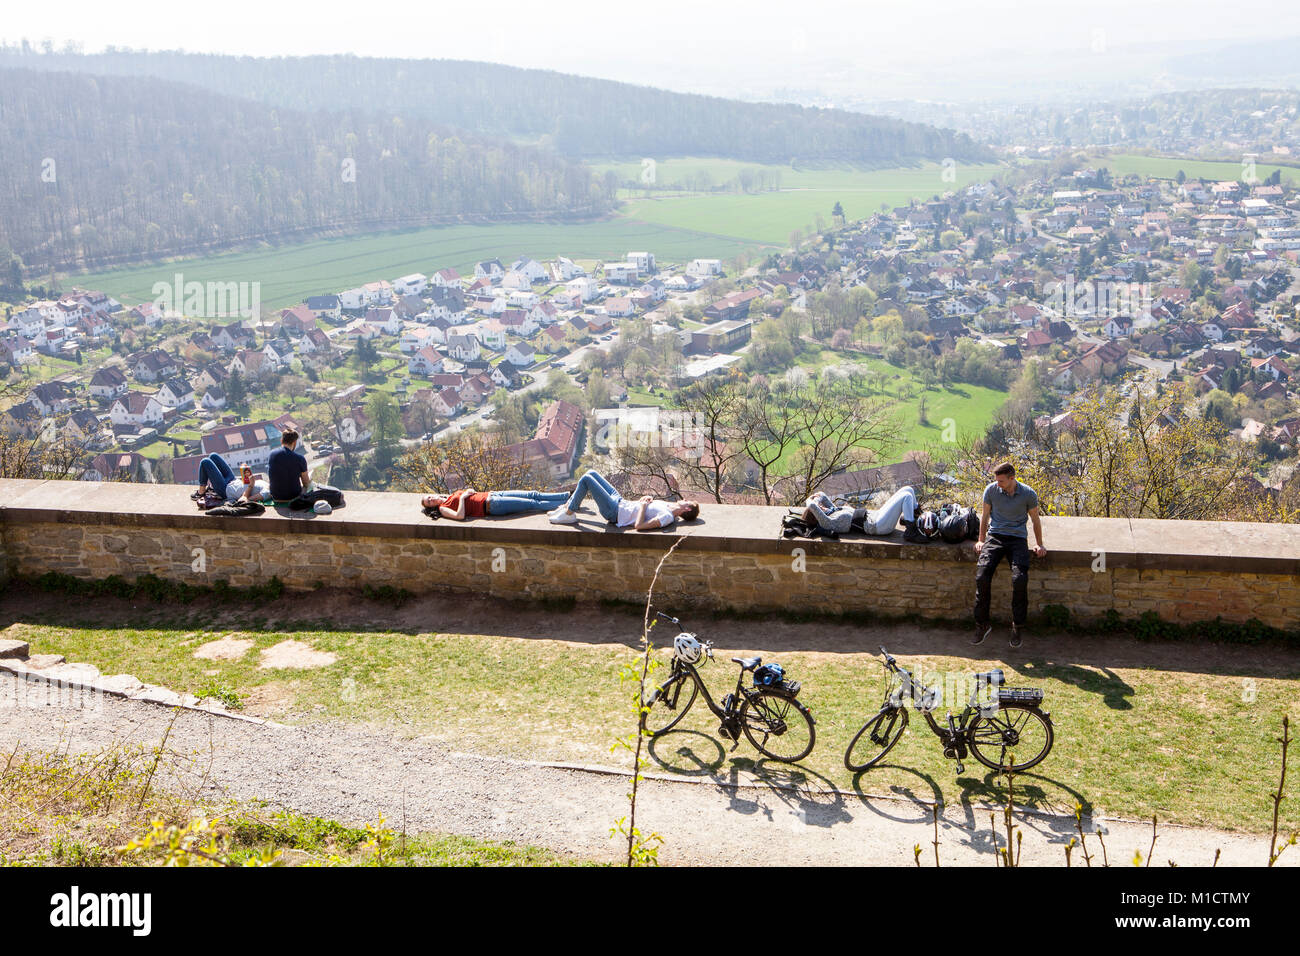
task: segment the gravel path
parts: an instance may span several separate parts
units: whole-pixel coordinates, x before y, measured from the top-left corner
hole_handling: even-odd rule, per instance
[[[313,724],[302,728],[261,725],[185,711],[174,720],[167,749],[180,757],[170,785],[193,790],[203,781],[204,799],[262,799],[273,805],[354,824],[373,822],[382,814],[395,829],[447,832],[538,845],[594,859],[617,859],[618,848],[607,831],[627,810],[627,777],[590,770],[512,761],[454,752],[436,744],[367,728]],[[797,865],[913,865],[913,845],[923,844],[922,863],[933,865],[931,808],[915,801],[779,785],[779,781],[717,776],[692,781],[647,779],[640,794],[638,826],[665,836],[660,858],[665,865],[751,863],[759,845],[767,862]],[[163,706],[102,697],[102,707],[81,710],[71,705],[9,708],[0,724],[0,749],[95,751],[116,743],[158,744],[175,712]],[[1155,855],[1157,864],[1209,865],[1221,848],[1220,865],[1263,865],[1267,862],[1268,838],[1161,825]],[[940,820],[940,859],[943,864],[993,865],[988,808],[969,805],[946,806]],[[1022,863],[1061,866],[1074,819],[1034,814],[1017,818],[1024,835]],[[1128,865],[1136,849],[1146,855],[1151,839],[1150,825],[1107,821],[1110,862]],[[0,699],[15,699],[11,687],[0,687]],[[1294,866],[1298,855],[1289,853],[1281,861]]]

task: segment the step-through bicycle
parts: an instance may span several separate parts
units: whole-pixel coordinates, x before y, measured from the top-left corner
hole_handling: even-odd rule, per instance
[[[907,700],[911,700],[943,745],[945,758],[957,760],[957,773],[964,772],[963,761],[969,753],[986,766],[1001,772],[1027,770],[1046,758],[1055,740],[1051,714],[1039,708],[1045,695],[1037,688],[1004,688],[1001,668],[975,675],[975,688],[959,717],[947,714],[946,727],[938,722],[933,714],[942,704],[942,687],[929,687],[918,681],[881,646],[888,682],[885,700],[880,710],[856,733],[845,753],[845,766],[856,773],[877,765],[900,739],[908,723]],[[988,690],[987,700],[980,701],[983,690]]]
[[[811,712],[796,699],[801,688],[799,682],[780,679],[766,686],[745,687],[745,675],[762,671],[762,657],[731,658],[740,667],[734,691],[716,703],[696,667],[714,659],[712,641],[699,641],[694,633],[684,631],[676,637],[669,676],[645,696],[641,727],[652,737],[658,737],[678,725],[701,693],[705,704],[720,721],[719,734],[735,744],[743,734],[757,750],[774,760],[791,763],[801,760],[812,751],[815,741],[815,723]],[[681,627],[679,619],[657,611],[656,617]]]

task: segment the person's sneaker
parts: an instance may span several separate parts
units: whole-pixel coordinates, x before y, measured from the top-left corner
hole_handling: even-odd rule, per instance
[[[904,528],[903,541],[909,543],[928,543],[928,539],[918,531],[915,522],[904,522]]]
[[[991,624],[977,624],[974,635],[971,640],[971,645],[981,645],[992,631]]]
[[[576,513],[568,513],[567,510],[562,508],[548,516],[551,523],[560,524],[575,524],[579,521]]]
[[[1022,644],[1022,633],[1021,629],[1018,625],[1012,624],[1009,640],[1009,647],[1014,648],[1019,648]]]

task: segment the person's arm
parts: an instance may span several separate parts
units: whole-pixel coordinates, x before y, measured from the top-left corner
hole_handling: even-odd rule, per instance
[[[1043,544],[1043,536],[1040,519],[1040,510],[1037,505],[1027,511],[1031,520],[1037,544],[1034,550],[1035,556],[1043,558],[1046,554],[1046,550]]]
[[[983,506],[978,539],[975,546],[976,552],[979,552],[985,544],[991,517],[991,504],[985,500]]]
[[[634,518],[633,528],[637,531],[645,531],[654,530],[665,526],[662,521],[662,516],[658,516],[651,519],[646,519],[646,511],[654,500],[652,496],[647,495],[642,498]]]
[[[457,506],[454,510],[448,507],[444,504],[440,506],[439,510],[443,516],[453,520],[462,521],[465,519],[465,515],[466,499],[468,494],[472,493],[472,489],[466,489],[456,494]]]
[[[823,508],[817,501],[817,496],[815,495],[807,500],[807,508],[812,511],[816,519],[818,525],[823,529],[829,530],[831,526],[828,510]]]

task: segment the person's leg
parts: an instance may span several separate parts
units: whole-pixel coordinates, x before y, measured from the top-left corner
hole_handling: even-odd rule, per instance
[[[547,510],[543,504],[534,499],[510,492],[493,492],[488,500],[487,513],[493,516],[499,516]]]
[[[224,495],[227,484],[234,479],[234,475],[228,464],[218,455],[214,453],[201,461],[199,468],[199,480],[201,486],[205,485]]]
[[[976,585],[976,599],[974,611],[975,622],[979,625],[988,625],[990,614],[991,585],[998,563],[1003,559],[1004,547],[998,539],[990,534],[981,550],[977,564]]]
[[[895,492],[879,509],[871,512],[870,519],[875,528],[875,533],[883,535],[892,534],[898,524],[900,517],[907,521],[914,520],[916,500],[914,491],[909,487],[904,487]]]
[[[556,505],[568,501],[570,494],[562,492],[542,492],[534,490],[506,490],[498,492],[492,492],[493,496],[499,495],[504,497],[519,498],[525,498],[545,504]]]
[[[1011,566],[1012,584],[1012,622],[1018,627],[1024,626],[1027,619],[1028,598],[1027,593],[1030,561],[1031,553],[1027,544],[1027,539],[1017,537],[1008,549],[1008,560]]]
[[[616,496],[621,497],[614,486],[600,473],[592,469],[586,473],[591,476],[603,487],[606,492],[612,496]]]
[[[567,512],[576,512],[587,494],[591,495],[600,514],[608,521],[617,521],[618,505],[622,497],[606,488],[603,478],[592,470],[582,476],[567,504]]]

